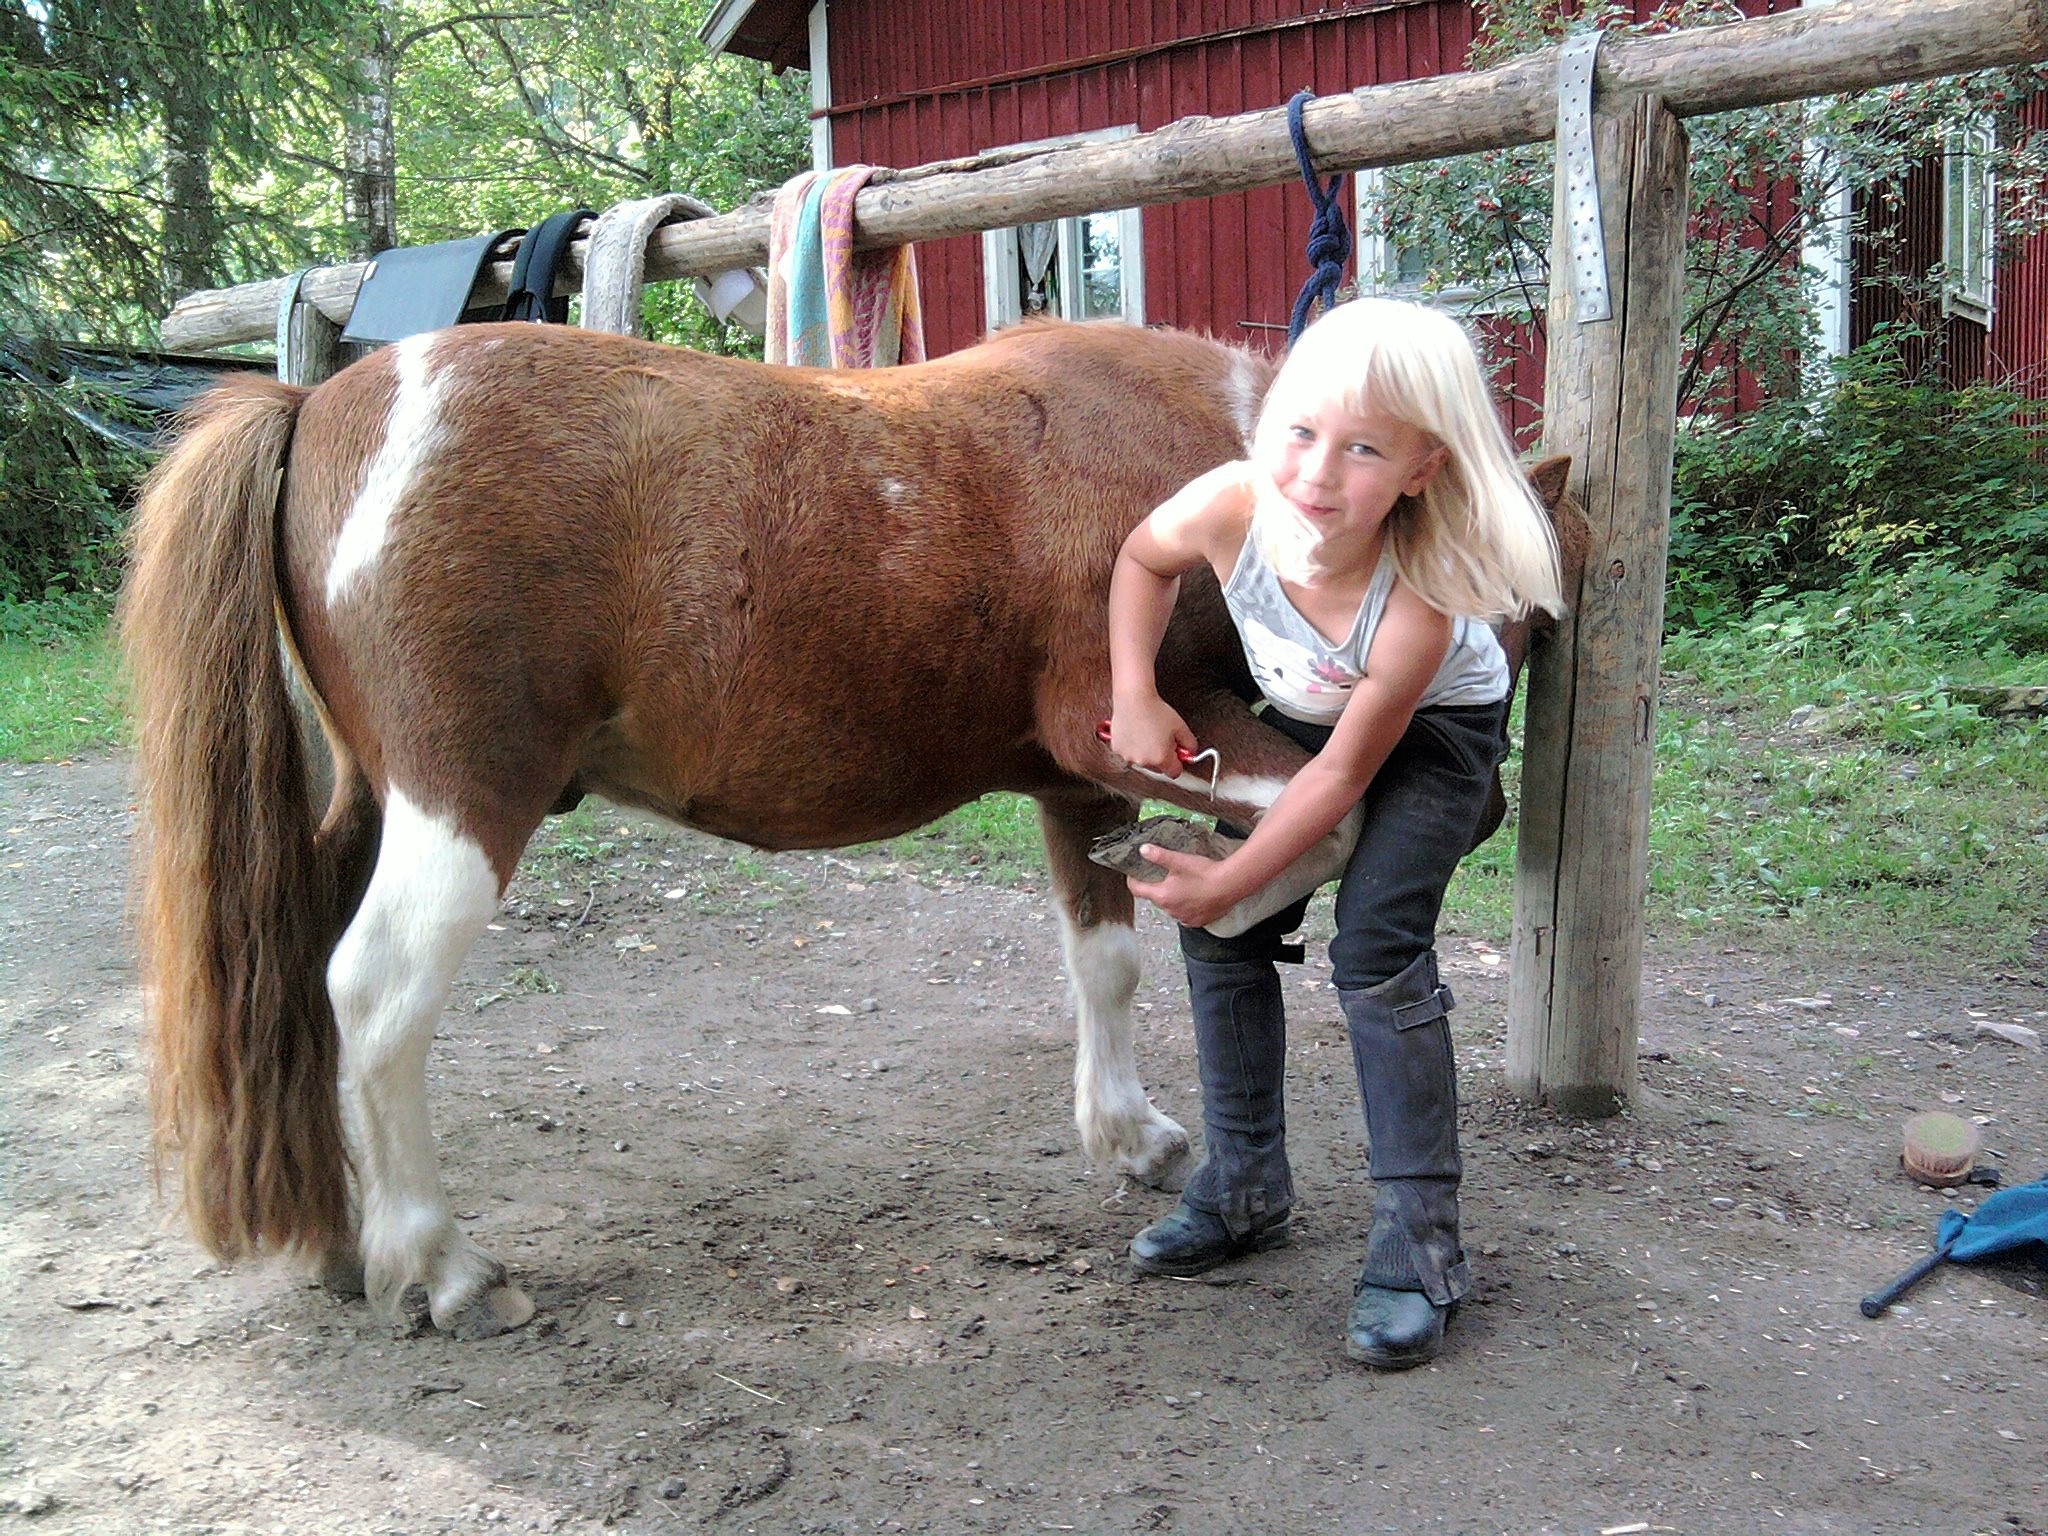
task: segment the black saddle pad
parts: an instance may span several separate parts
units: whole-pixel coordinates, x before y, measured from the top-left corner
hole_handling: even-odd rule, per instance
[[[346,342],[381,344],[457,323],[469,310],[469,299],[484,264],[504,241],[523,232],[512,230],[421,246],[388,248],[376,257],[361,286],[341,339]],[[473,318],[498,318],[498,306],[490,306],[490,313]]]

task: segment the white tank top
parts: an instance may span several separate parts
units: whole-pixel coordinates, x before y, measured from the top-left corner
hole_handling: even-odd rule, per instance
[[[1336,722],[1360,678],[1395,579],[1391,548],[1384,549],[1348,636],[1333,644],[1294,606],[1259,542],[1259,518],[1253,517],[1238,562],[1222,591],[1256,683],[1272,705],[1296,720],[1327,725]],[[1418,708],[1494,704],[1507,697],[1508,679],[1504,654],[1492,626],[1481,620],[1457,616],[1447,656],[1417,704]]]

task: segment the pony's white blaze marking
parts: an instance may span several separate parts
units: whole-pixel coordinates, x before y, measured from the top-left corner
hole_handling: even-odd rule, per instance
[[[376,867],[361,905],[331,958],[327,976],[341,1034],[341,1093],[360,1184],[362,1248],[369,1295],[388,1309],[406,1283],[425,1282],[437,1317],[476,1294],[494,1266],[456,1230],[439,1176],[425,1097],[424,1069],[433,1031],[455,971],[498,905],[498,881],[481,846],[460,832],[452,818],[429,814],[395,788],[389,793]]]
[[[1232,357],[1226,389],[1230,409],[1248,453],[1263,395],[1259,380],[1260,370],[1248,353],[1237,353]]]
[[[432,334],[408,337],[393,348],[398,385],[386,420],[383,440],[365,472],[363,481],[335,543],[325,583],[326,600],[332,607],[375,567],[388,541],[393,517],[422,468],[446,437],[441,411],[450,371],[430,372],[428,355]]]
[[[1079,930],[1063,907],[1060,913],[1062,947],[1072,985],[1077,1017],[1076,1122],[1089,1156],[1146,1178],[1168,1172],[1174,1160],[1185,1155],[1188,1141],[1180,1127],[1149,1104],[1136,1068],[1131,1005],[1140,975],[1139,951],[1134,928],[1113,922]]]

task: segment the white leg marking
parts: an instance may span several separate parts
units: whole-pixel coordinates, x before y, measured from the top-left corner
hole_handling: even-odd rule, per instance
[[[384,1312],[391,1312],[408,1283],[426,1283],[437,1323],[492,1284],[498,1267],[457,1230],[438,1172],[425,1095],[424,1068],[435,1026],[455,971],[497,907],[498,881],[480,845],[460,833],[452,819],[427,813],[395,789],[389,794],[377,864],[364,899],[329,963],[328,980],[341,1034],[343,1100],[360,1183],[361,1235],[367,1294]]]
[[[1225,772],[1218,777],[1214,795],[1218,801],[1249,806],[1261,813],[1271,808],[1290,780],[1279,777],[1257,777]]]
[[[1166,1184],[1185,1175],[1190,1152],[1185,1130],[1149,1104],[1135,1064],[1132,1004],[1140,973],[1136,935],[1131,925],[1105,923],[1080,931],[1062,906],[1060,913],[1062,946],[1073,991],[1077,1019],[1076,1120],[1087,1155],[1151,1184]]]
[[[420,471],[445,439],[441,410],[450,372],[430,373],[428,351],[432,334],[408,337],[393,348],[398,384],[386,421],[383,441],[371,462],[334,546],[326,581],[326,600],[332,607],[374,569],[387,543],[394,515]]]

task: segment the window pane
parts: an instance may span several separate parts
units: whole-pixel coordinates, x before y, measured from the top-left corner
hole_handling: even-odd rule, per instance
[[[1084,318],[1113,318],[1122,315],[1122,258],[1119,217],[1114,213],[1089,215],[1081,221],[1083,286],[1082,313]]]

